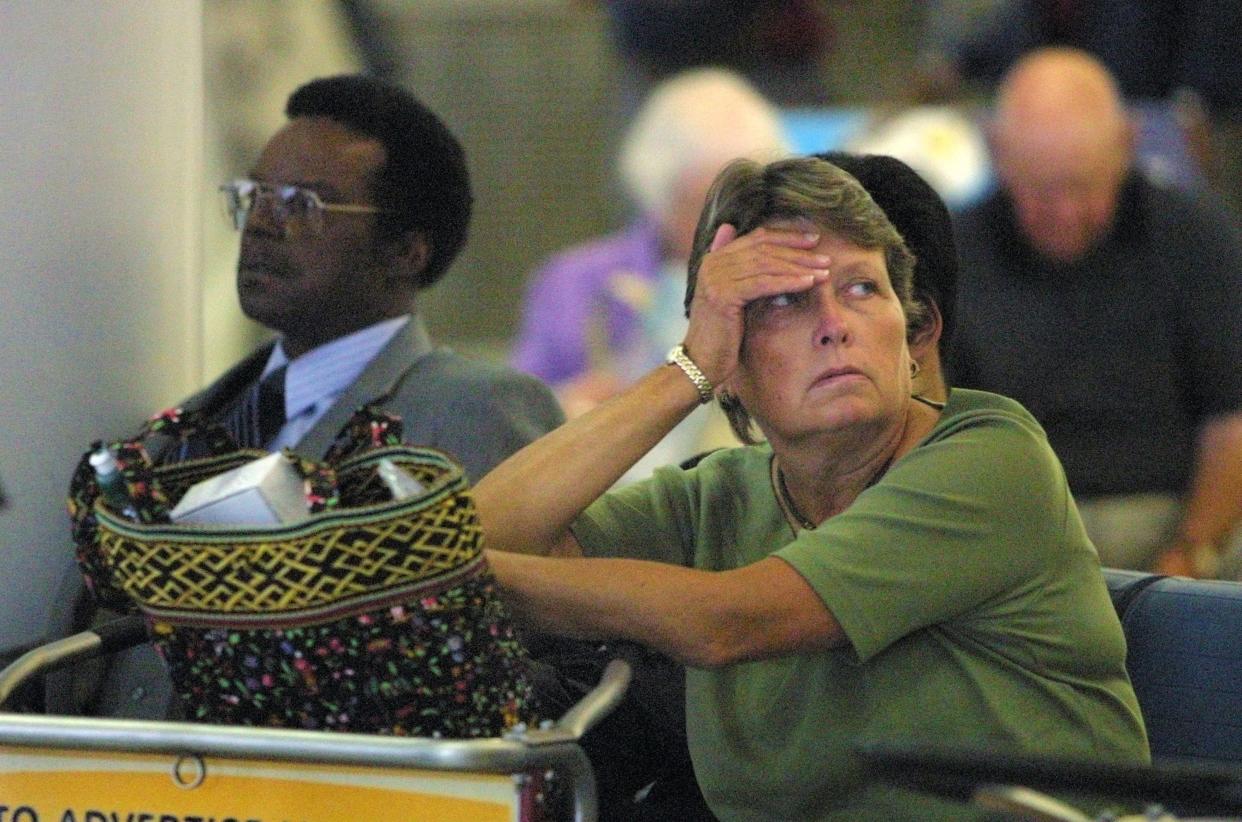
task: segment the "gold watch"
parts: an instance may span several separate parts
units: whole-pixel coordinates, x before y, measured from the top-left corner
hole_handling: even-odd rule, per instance
[[[684,344],[678,344],[669,351],[666,359],[667,363],[679,367],[694,385],[699,394],[700,404],[706,404],[712,400],[714,388],[708,379],[689,356]]]

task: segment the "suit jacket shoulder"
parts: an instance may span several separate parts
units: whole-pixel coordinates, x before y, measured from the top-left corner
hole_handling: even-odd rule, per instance
[[[441,348],[421,358],[413,364],[389,402],[395,412],[403,416],[405,438],[412,443],[430,446],[445,451],[462,463],[470,480],[475,481],[512,453],[561,424],[564,418],[558,403],[549,389],[538,379],[506,367],[469,359]]]
[[[446,350],[433,348],[422,321],[417,315],[393,337],[357,379],[296,446],[297,452],[319,459],[359,407],[372,403],[402,417],[405,441],[445,451],[460,462],[473,482],[509,455],[561,423],[564,417],[551,391],[538,380],[504,367],[467,359]]]
[[[509,455],[560,424],[564,417],[551,391],[541,381],[503,366],[468,359],[441,348],[435,350],[419,317],[414,315],[370,362],[357,379],[302,438],[293,449],[312,459],[321,458],[356,411],[365,405],[374,403],[402,417],[405,439],[410,443],[442,450],[461,462],[473,482]],[[253,352],[200,392],[181,403],[185,409],[218,409],[229,403],[255,379],[275,344],[270,342]]]

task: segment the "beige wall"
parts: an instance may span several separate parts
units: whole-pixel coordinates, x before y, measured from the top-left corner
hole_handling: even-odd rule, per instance
[[[551,251],[616,226],[628,207],[613,198],[611,167],[615,144],[614,63],[604,31],[602,12],[591,3],[544,0],[506,0],[495,2],[388,2],[383,33],[399,48],[400,81],[444,118],[466,149],[476,200],[468,245],[444,279],[421,298],[431,331],[437,339],[480,356],[502,358],[517,327],[518,311],[528,271]]]
[[[10,504],[0,512],[0,646],[40,635],[51,595],[71,556],[64,499],[72,467],[93,438],[117,435],[201,380],[202,329],[199,292],[202,150],[200,6],[197,0],[84,0],[78,2],[10,0],[0,4],[0,314],[0,473]]]

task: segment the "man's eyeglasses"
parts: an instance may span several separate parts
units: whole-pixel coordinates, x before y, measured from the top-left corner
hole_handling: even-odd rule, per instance
[[[334,203],[325,203],[315,191],[292,185],[273,185],[246,179],[237,179],[219,186],[224,197],[226,211],[235,229],[242,230],[250,214],[261,200],[266,200],[274,220],[282,230],[294,223],[316,234],[321,231],[325,212],[355,213],[386,213],[385,209],[369,205]]]

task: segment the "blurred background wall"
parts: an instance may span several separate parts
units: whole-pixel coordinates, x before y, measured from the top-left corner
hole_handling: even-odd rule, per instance
[[[68,3],[0,2],[0,358],[0,476],[6,499],[0,519],[0,645],[31,639],[41,632],[53,590],[72,558],[64,501],[71,470],[90,440],[118,433],[200,380],[203,345],[201,275],[203,150],[201,14],[197,0],[156,3],[100,0]]]

